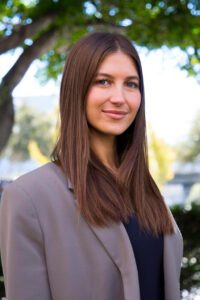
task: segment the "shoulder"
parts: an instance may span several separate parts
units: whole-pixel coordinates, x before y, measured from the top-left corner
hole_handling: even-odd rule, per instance
[[[49,190],[53,190],[55,189],[57,185],[63,185],[68,186],[68,180],[61,170],[56,164],[52,163],[48,163],[44,165],[19,177],[5,188],[7,190],[11,190],[17,188],[17,189],[21,189],[26,193],[32,193],[32,192],[36,193],[39,191],[47,189]]]
[[[35,206],[38,207],[45,207],[51,203],[55,206],[55,200],[60,198],[64,199],[73,198],[73,195],[70,190],[69,185],[69,181],[62,171],[58,166],[53,163],[49,163],[32,171],[20,177],[10,184],[6,186],[4,190],[2,196],[2,203],[5,198],[9,198],[11,202],[17,204],[17,197],[20,202],[25,198]]]
[[[4,189],[2,196],[0,208],[0,224],[7,222],[6,219],[12,219],[17,221],[26,219],[26,223],[23,220],[23,224],[27,223],[31,220],[36,219],[40,224],[41,228],[48,228],[52,224],[56,224],[62,220],[71,220],[76,214],[76,200],[72,189],[68,185],[68,180],[60,168],[53,163],[49,163],[20,177]]]
[[[57,178],[58,178],[61,180],[66,180],[64,177],[64,175],[59,167],[55,164],[51,162],[40,167],[21,176],[15,180],[12,184],[19,186],[26,185],[27,187],[32,186],[39,185],[45,183],[49,183]]]

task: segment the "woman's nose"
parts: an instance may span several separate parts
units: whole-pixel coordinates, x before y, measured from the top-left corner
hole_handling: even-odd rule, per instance
[[[123,88],[124,87],[114,87],[112,91],[112,93],[110,97],[110,101],[114,104],[116,104],[120,105],[124,103],[125,99]]]

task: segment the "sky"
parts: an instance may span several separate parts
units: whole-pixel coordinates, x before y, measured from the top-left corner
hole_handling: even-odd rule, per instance
[[[185,139],[197,112],[200,108],[200,85],[195,78],[187,76],[186,72],[179,68],[178,63],[184,60],[184,53],[177,48],[170,50],[165,47],[157,50],[148,51],[144,48],[138,48],[139,53],[142,63],[144,76],[146,100],[146,110],[147,120],[151,125],[158,137],[162,138],[169,144],[174,145]],[[18,86],[14,90],[13,94],[15,98],[31,96],[49,96],[53,95],[54,99],[58,98],[59,90],[59,83],[55,84],[51,79],[45,86],[41,86],[39,82],[35,77],[36,71],[40,65],[39,61],[35,61],[31,66]],[[14,55],[9,54],[0,56],[0,79],[4,75],[14,62],[19,54],[18,52]]]

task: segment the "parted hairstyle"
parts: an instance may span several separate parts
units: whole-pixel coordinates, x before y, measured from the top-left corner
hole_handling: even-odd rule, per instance
[[[136,214],[140,224],[143,229],[151,231],[154,235],[163,234],[171,234],[174,230],[171,215],[156,184],[153,179],[149,171],[146,135],[145,106],[144,87],[141,63],[137,52],[135,48],[129,40],[123,35],[116,33],[95,32],[80,39],[73,47],[68,57],[65,65],[61,84],[60,97],[60,131],[58,140],[52,154],[52,161],[59,165],[72,184],[80,213],[85,218],[87,222],[97,226],[106,226],[113,222],[126,222],[132,214]],[[135,119],[126,131],[120,135],[116,136],[116,148],[118,163],[117,175],[113,174],[104,165],[90,148],[89,137],[89,127],[86,116],[86,103],[88,90],[95,79],[98,68],[107,55],[119,51],[129,56],[133,61],[137,69],[139,77],[139,87],[141,95],[141,103]]]

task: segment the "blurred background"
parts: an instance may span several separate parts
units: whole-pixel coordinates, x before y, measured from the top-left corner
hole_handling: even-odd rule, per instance
[[[0,5],[0,195],[4,186],[21,175],[49,161],[50,154],[56,140],[59,122],[58,113],[59,89],[63,66],[70,48],[83,35],[93,31],[100,31],[119,32],[128,36],[137,47],[142,63],[145,81],[146,109],[148,129],[149,159],[151,172],[161,190],[167,204],[171,209],[182,232],[184,240],[184,253],[181,280],[182,299],[200,300],[200,0],[143,1],[125,0],[104,1],[100,0],[89,1],[69,0],[1,0]],[[0,297],[4,297],[4,289],[2,271],[1,269]]]

